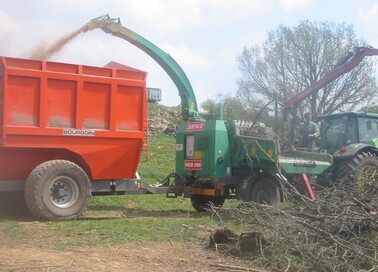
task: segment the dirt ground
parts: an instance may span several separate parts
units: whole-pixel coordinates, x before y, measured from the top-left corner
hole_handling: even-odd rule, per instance
[[[53,240],[45,241],[46,237],[36,238],[29,240],[16,240],[8,237],[0,236],[0,272],[5,271],[29,272],[42,271],[133,271],[137,272],[148,271],[162,271],[166,272],[173,271],[256,271],[261,272],[265,270],[255,268],[252,262],[218,252],[210,248],[206,242],[200,240],[196,241],[191,241],[185,244],[164,242],[155,243],[151,242],[125,244],[114,246],[101,245],[89,247],[76,247],[72,250],[62,249],[55,249]],[[26,216],[26,207],[14,210],[9,205],[5,211],[0,209],[0,219],[12,215],[11,221],[16,212],[16,221],[20,224],[43,224],[37,221],[24,221],[17,218]],[[10,203],[11,198],[4,202],[4,195],[0,196],[0,208],[5,208],[3,203]]]
[[[223,255],[215,251],[206,249],[201,245],[189,244],[191,245],[149,244],[137,245],[133,244],[118,246],[101,246],[80,248],[70,251],[63,251],[45,248],[40,245],[31,246],[17,245],[4,245],[3,240],[0,247],[0,271],[133,271],[137,272],[142,271],[262,271],[264,270],[254,269],[251,263],[228,256]]]

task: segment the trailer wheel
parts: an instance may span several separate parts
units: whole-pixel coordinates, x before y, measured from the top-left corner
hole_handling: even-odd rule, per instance
[[[338,170],[336,174],[337,180],[340,182],[345,182],[352,185],[355,189],[357,194],[361,196],[365,196],[377,193],[378,185],[378,158],[370,153],[361,153],[356,155],[351,159],[345,162],[341,162]]]
[[[226,198],[217,196],[217,197],[208,196],[200,195],[192,195],[191,197],[191,201],[192,205],[196,211],[200,212],[209,211],[211,208],[211,206],[218,207],[222,206],[224,203]]]
[[[265,204],[273,206],[278,206],[278,205],[280,201],[280,196],[279,189],[275,182],[271,179],[265,177],[259,180],[253,185],[251,193],[251,201],[253,201],[261,204]]]
[[[63,160],[53,160],[42,163],[33,170],[26,181],[24,194],[26,204],[33,215],[41,219],[50,219],[66,220],[75,219],[83,213],[87,209],[91,195],[91,186],[87,175],[79,166],[69,161]]]

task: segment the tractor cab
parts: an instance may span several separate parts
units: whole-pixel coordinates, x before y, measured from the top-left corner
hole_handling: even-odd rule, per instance
[[[349,112],[347,113],[341,113],[328,115],[319,117],[320,123],[321,138],[320,141],[320,149],[324,152],[331,154],[340,149],[341,147],[352,144],[360,143],[368,145],[377,146],[378,142],[378,114],[357,112]]]

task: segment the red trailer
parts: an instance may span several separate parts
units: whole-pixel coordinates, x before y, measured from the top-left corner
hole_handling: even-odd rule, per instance
[[[142,152],[146,146],[147,124],[146,72],[117,64],[102,68],[98,67],[4,57],[0,57],[0,105],[1,109],[0,146],[0,191],[20,189],[24,190],[26,204],[35,216],[47,219],[69,219],[76,218],[87,208],[91,194],[109,194],[119,191],[133,183]]]

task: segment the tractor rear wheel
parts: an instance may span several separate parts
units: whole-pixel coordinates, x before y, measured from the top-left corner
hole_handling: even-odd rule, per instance
[[[360,196],[365,196],[377,193],[378,185],[378,158],[370,153],[361,153],[357,154],[348,161],[341,162],[337,172],[336,173],[336,180],[345,184],[351,184],[355,192]]]
[[[83,213],[87,209],[91,195],[91,186],[87,175],[79,166],[69,161],[63,160],[53,160],[42,163],[33,170],[26,181],[24,193],[26,204],[33,215],[41,219],[54,220],[54,219],[65,220],[75,219]]]
[[[261,204],[265,204],[273,206],[277,206],[280,202],[280,194],[279,189],[276,183],[272,179],[264,177],[259,180],[253,185],[251,193],[251,201],[253,201]]]
[[[196,211],[201,212],[212,210],[211,209],[212,206],[217,207],[219,207],[223,205],[225,201],[225,197],[221,196],[215,196],[217,197],[212,196],[196,195],[192,195],[191,197],[191,201],[192,205]]]

